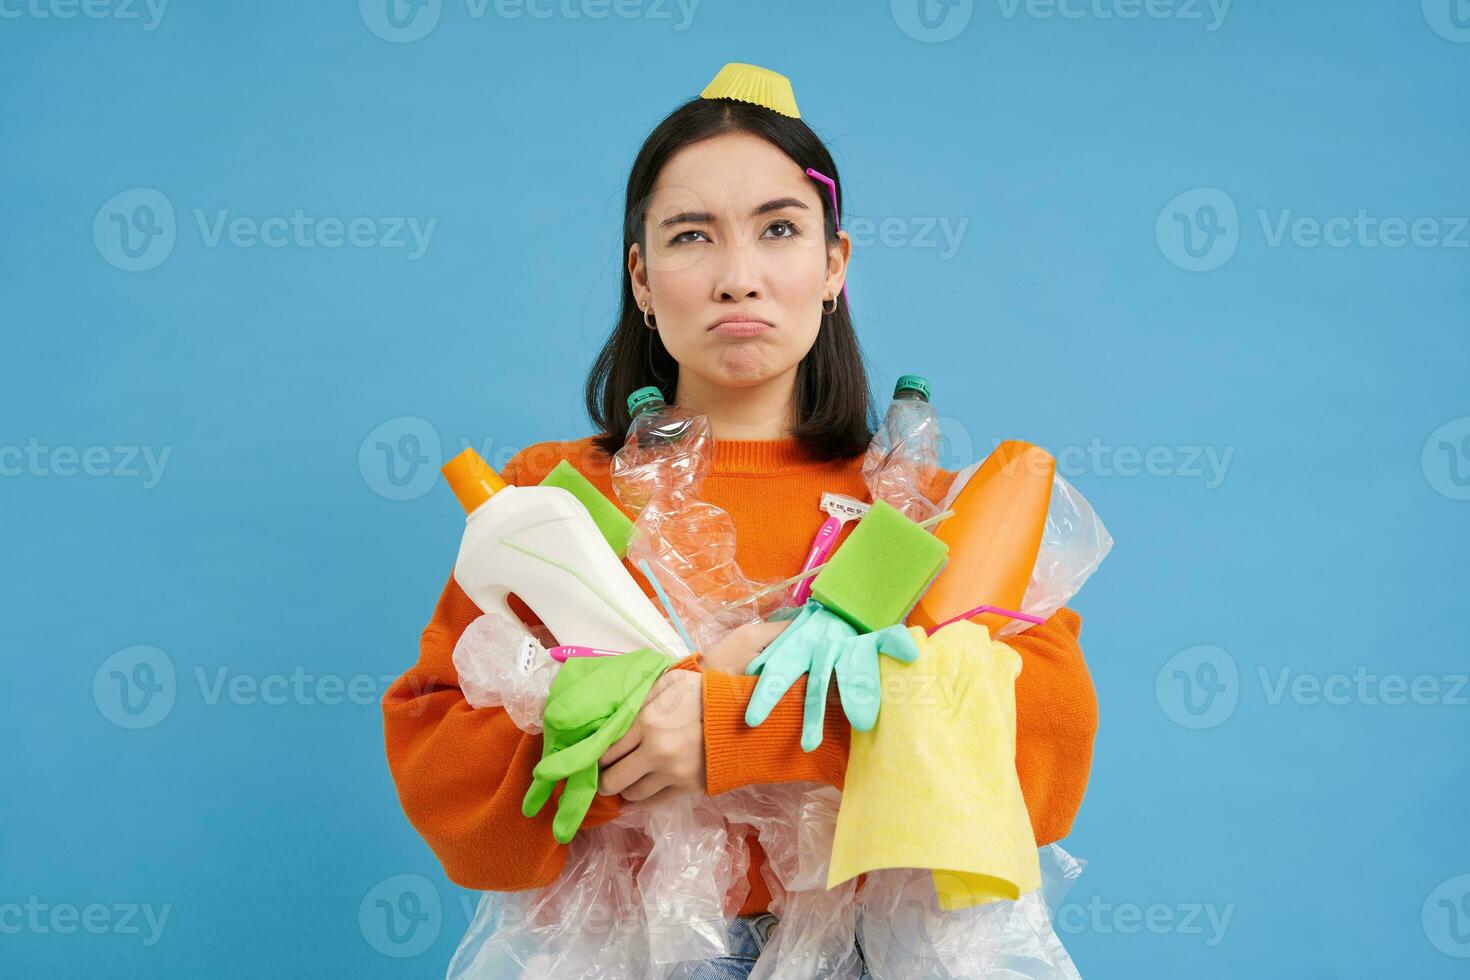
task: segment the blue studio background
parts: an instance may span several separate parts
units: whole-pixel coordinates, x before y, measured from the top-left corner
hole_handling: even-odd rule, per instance
[[[449,882],[399,809],[384,759],[378,697],[408,664],[453,559],[462,517],[437,463],[470,444],[498,465],[527,443],[586,435],[580,387],[616,308],[622,182],[643,135],[728,60],[763,64],[790,75],[804,116],[834,149],[857,247],[849,291],[878,394],[912,370],[931,378],[954,469],[1010,437],[1046,445],[1108,523],[1117,548],[1076,601],[1103,717],[1089,793],[1066,848],[1091,862],[1062,905],[1057,926],[1085,977],[1453,977],[1470,966],[1465,550],[1470,524],[1470,198],[1466,181],[1470,6],[1465,1],[981,0],[849,4],[691,0],[295,3],[0,0],[0,131],[5,233],[0,238],[0,504],[5,667],[0,696],[0,973],[9,976],[440,976],[475,898]]]

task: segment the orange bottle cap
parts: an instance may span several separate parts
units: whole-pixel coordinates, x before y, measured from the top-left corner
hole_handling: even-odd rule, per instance
[[[467,514],[471,513],[493,496],[508,485],[473,448],[468,448],[443,465],[441,472]]]

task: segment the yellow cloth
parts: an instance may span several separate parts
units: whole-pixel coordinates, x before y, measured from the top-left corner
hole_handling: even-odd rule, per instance
[[[972,621],[958,621],[927,637],[921,627],[909,627],[921,654],[912,664],[880,657],[881,710],[872,732],[853,731],[842,799],[838,815],[827,887],[831,888],[862,873],[885,868],[931,868],[942,909],[957,909],[1002,899],[1013,900],[1040,887],[1038,854],[1016,769],[1015,680],[1022,666],[1019,655]]]

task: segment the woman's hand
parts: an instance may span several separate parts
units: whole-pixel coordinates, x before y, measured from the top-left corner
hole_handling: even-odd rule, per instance
[[[599,796],[622,794],[624,800],[659,802],[668,798],[707,790],[703,725],[702,674],[696,670],[672,669],[665,671],[653,685],[633,725],[623,737],[611,745],[600,759]]]
[[[734,675],[743,674],[750,663],[784,630],[795,620],[784,620],[776,622],[756,622],[744,625],[732,631],[710,649],[701,654],[701,664],[706,669]]]

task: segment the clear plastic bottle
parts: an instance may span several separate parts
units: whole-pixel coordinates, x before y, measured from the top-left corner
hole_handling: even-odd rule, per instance
[[[732,629],[762,617],[783,602],[779,591],[751,598],[765,584],[748,579],[736,563],[736,532],[733,520],[721,507],[698,499],[699,490],[709,468],[714,448],[707,417],[666,403],[656,386],[636,390],[628,399],[631,420],[624,447],[615,454],[611,467],[611,483],[620,501],[637,516],[627,552],[628,561],[637,569],[646,560],[683,624],[695,649],[707,649]]]
[[[930,388],[926,379],[917,375],[903,375],[898,380],[883,422],[870,443],[863,464],[863,476],[874,500],[882,499],[916,522],[935,516],[940,510],[925,492],[932,483],[938,467],[940,444],[940,425],[930,401]]]

